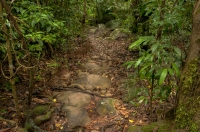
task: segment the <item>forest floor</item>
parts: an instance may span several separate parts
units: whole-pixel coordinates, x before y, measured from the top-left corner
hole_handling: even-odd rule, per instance
[[[116,115],[109,115],[101,116],[96,112],[88,112],[89,116],[91,119],[91,123],[83,128],[85,132],[102,132],[102,127],[105,132],[126,132],[129,125],[145,125],[151,122],[149,115],[149,107],[143,105],[137,106],[131,105],[127,99],[129,97],[127,93],[128,93],[127,86],[130,81],[130,76],[133,74],[134,70],[132,69],[127,70],[126,66],[121,66],[127,61],[139,58],[138,57],[138,52],[129,52],[128,47],[131,43],[130,36],[121,36],[114,39],[110,38],[110,33],[113,32],[108,29],[104,28],[89,27],[84,34],[84,38],[77,38],[74,42],[73,46],[68,46],[68,50],[70,48],[73,50],[69,50],[64,54],[60,52],[56,51],[55,56],[58,59],[45,59],[40,62],[40,65],[37,70],[35,88],[33,98],[32,107],[36,106],[40,104],[49,104],[53,100],[55,107],[59,107],[53,115],[53,119],[50,120],[40,125],[40,128],[46,131],[52,131],[56,132],[63,128],[63,123],[68,121],[61,121],[64,113],[59,110],[61,106],[59,102],[56,102],[53,97],[53,92],[58,91],[62,92],[63,90],[56,89],[56,87],[65,87],[71,85],[73,81],[77,79],[77,75],[80,70],[80,65],[85,63],[89,61],[93,61],[98,65],[104,68],[106,70],[101,74],[111,81],[111,87],[104,92],[105,95],[113,95],[117,99],[123,102],[118,106],[116,106],[117,114],[124,119],[117,123],[115,119]],[[2,90],[0,95],[1,101],[0,107],[1,113],[0,117],[18,122],[16,114],[12,100],[12,96],[9,91]],[[19,100],[21,109],[23,106],[24,100],[27,98],[28,94],[26,91],[27,84],[27,77],[22,74],[18,74],[20,80],[26,80],[24,83],[16,83],[20,90],[18,92],[20,96]],[[6,132],[14,129],[8,129],[8,124],[5,124],[6,120],[2,121],[0,119],[0,132]],[[85,108],[87,111],[92,110],[96,107],[95,101],[91,101],[91,103]],[[167,107],[171,107],[172,103],[164,104],[166,103],[161,103],[164,110]],[[158,102],[154,101],[154,109],[158,107]],[[158,118],[154,110],[154,121]],[[98,98],[93,95],[95,100]],[[47,96],[51,96],[51,98],[46,98]]]

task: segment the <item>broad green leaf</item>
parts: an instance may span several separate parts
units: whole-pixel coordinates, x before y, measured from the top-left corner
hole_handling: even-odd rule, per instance
[[[174,46],[174,50],[180,57],[181,55],[181,50],[179,48],[175,47]]]
[[[144,65],[140,71],[138,72],[140,73],[144,71],[149,67],[151,66],[151,63],[147,63],[149,64]]]
[[[134,68],[138,67],[143,59],[143,57],[140,57],[137,61],[134,67],[136,67]]]
[[[127,70],[128,69],[130,68],[134,65],[135,61],[129,61],[125,63],[124,62],[123,66],[127,66]]]
[[[153,56],[153,54],[148,54],[144,57],[144,61],[151,61],[151,56]]]
[[[133,50],[139,48],[137,47],[145,41],[147,40],[143,37],[140,37],[140,38],[129,46],[129,50]]]
[[[180,71],[175,63],[172,63],[172,67],[175,71],[178,78],[180,75]]]
[[[168,68],[168,71],[171,76],[174,76],[174,71],[170,68]]]
[[[151,48],[153,54],[157,49],[157,46],[158,48],[159,44],[154,44]]]
[[[143,96],[141,96],[138,98],[139,102],[137,103],[142,103],[145,99],[147,97]]]
[[[35,24],[37,23],[35,19],[31,22],[31,25],[34,29]]]
[[[160,77],[159,81],[159,85],[162,85],[167,75],[167,69],[163,69],[163,70]]]
[[[148,101],[148,99],[145,99],[144,104],[145,105],[147,105]]]
[[[146,79],[147,78],[146,75],[146,71],[143,71],[139,73],[140,78],[142,79]]]

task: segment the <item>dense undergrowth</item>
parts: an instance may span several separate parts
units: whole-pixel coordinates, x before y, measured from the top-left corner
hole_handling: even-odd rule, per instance
[[[0,7],[1,20],[0,47],[0,60],[2,73],[0,78],[7,78],[1,85],[1,91],[12,89],[16,110],[19,117],[22,117],[18,103],[18,98],[17,89],[15,84],[19,80],[18,75],[23,68],[24,72],[29,78],[28,90],[29,96],[27,101],[27,105],[31,105],[32,94],[34,87],[35,75],[38,75],[37,66],[42,58],[55,59],[54,51],[59,50],[63,52],[73,52],[73,44],[77,38],[84,37],[84,26],[89,25],[96,25],[103,22],[110,30],[121,29],[121,31],[131,34],[135,39],[128,49],[134,52],[138,52],[139,56],[138,60],[132,60],[124,62],[127,68],[133,68],[135,73],[130,75],[130,79],[127,84],[128,91],[126,101],[130,101],[133,105],[148,104],[152,110],[152,102],[155,100],[164,101],[168,101],[169,96],[176,96],[180,75],[180,71],[187,55],[187,49],[190,42],[189,38],[192,26],[190,16],[192,13],[193,1],[189,2],[188,1],[154,0],[149,1],[145,0],[125,0],[127,1],[117,0],[111,1],[101,0],[85,1],[87,0],[75,1],[64,1],[60,0],[56,1],[51,0],[47,1],[8,1],[2,0]],[[135,85],[138,88],[134,89]]]

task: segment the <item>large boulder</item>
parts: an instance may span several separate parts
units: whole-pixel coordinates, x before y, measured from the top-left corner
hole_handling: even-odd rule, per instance
[[[69,106],[80,107],[82,108],[86,106],[90,103],[91,97],[89,94],[81,93],[82,92],[77,92],[65,91],[67,92],[63,92],[60,96],[57,96],[57,99],[58,101],[63,103],[64,104]]]
[[[82,107],[82,108],[86,106],[90,103],[91,99],[91,96],[88,94],[83,93],[79,92],[76,92],[72,94],[68,97],[68,101],[69,105],[68,103],[69,106]]]
[[[80,67],[84,70],[85,70],[91,74],[95,74],[100,75],[104,72],[104,69],[100,66],[93,62],[89,62],[85,64],[80,65],[83,67]]]
[[[123,37],[127,37],[127,34],[123,32],[123,30],[119,28],[116,29],[111,33],[109,38],[114,39],[112,40],[117,39]]]
[[[105,30],[106,29],[106,25],[102,24],[98,24],[98,28],[101,30]]]
[[[116,114],[116,110],[117,111],[114,104],[119,101],[116,99],[111,98],[107,98],[105,99],[99,100],[97,104],[96,110],[99,115],[104,116],[108,114],[112,114],[112,115]]]
[[[99,75],[89,74],[85,74],[87,75],[83,75],[71,84],[79,84],[83,87],[84,87],[85,90],[88,90],[93,91],[95,89],[101,89],[99,90],[110,88],[111,84],[111,81],[107,78]]]
[[[82,108],[70,106],[66,106],[62,109],[66,111],[66,117],[68,121],[68,127],[71,128],[86,126],[86,125],[90,124],[91,120],[86,110]]]

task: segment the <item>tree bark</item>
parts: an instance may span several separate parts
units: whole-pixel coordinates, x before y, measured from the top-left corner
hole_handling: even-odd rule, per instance
[[[178,126],[183,129],[187,131],[192,131],[196,132],[200,130],[200,84],[199,80],[200,62],[199,60],[200,56],[200,9],[200,0],[198,0],[195,5],[194,8],[192,16],[193,22],[193,26],[191,36],[191,43],[189,47],[189,51],[186,60],[185,64],[182,71],[179,86],[178,97],[178,101],[176,111],[176,116],[175,120]]]
[[[15,82],[14,73],[14,68],[12,54],[11,47],[11,43],[10,39],[8,35],[5,35],[6,44],[8,59],[9,68],[10,78],[11,76],[10,80],[12,91],[14,102],[18,116],[21,117],[21,114],[19,106],[17,94]],[[7,29],[3,15],[3,9],[1,1],[0,4],[0,22],[1,22],[4,33],[9,34],[8,31],[8,29]]]

